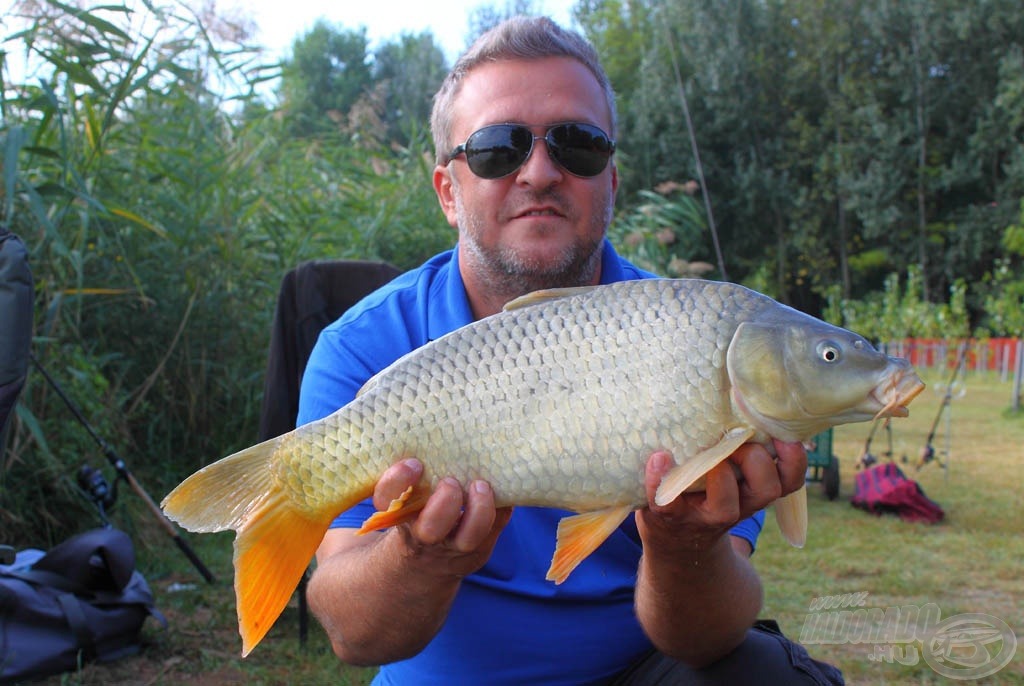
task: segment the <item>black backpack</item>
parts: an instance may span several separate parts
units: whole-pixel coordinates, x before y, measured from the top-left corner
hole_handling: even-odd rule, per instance
[[[106,662],[137,653],[141,647],[140,631],[147,616],[153,616],[166,628],[166,621],[155,607],[152,594],[144,578],[135,568],[134,550],[130,538],[118,529],[107,528],[87,531],[57,545],[27,568],[19,568],[17,564],[0,568],[0,685],[73,670],[90,661]]]

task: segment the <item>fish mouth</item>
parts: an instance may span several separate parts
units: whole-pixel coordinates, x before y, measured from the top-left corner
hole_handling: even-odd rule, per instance
[[[873,391],[872,398],[882,407],[874,417],[874,420],[886,417],[905,417],[909,416],[908,404],[925,389],[925,385],[914,371],[909,366],[897,369],[882,383]]]

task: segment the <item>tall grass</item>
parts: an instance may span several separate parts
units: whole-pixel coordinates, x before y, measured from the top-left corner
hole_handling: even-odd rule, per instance
[[[27,55],[35,78],[13,83],[5,72],[0,137],[3,154],[1,220],[28,243],[36,285],[34,354],[80,408],[96,432],[117,450],[157,496],[201,465],[254,440],[273,308],[282,275],[301,261],[316,258],[384,259],[408,268],[454,241],[437,208],[428,179],[432,168],[423,137],[402,149],[354,143],[348,134],[303,141],[285,138],[281,118],[246,88],[229,90],[250,94],[225,96],[227,83],[254,85],[264,72],[258,52],[220,38],[199,16],[108,5],[85,11],[53,2],[26,5],[26,29],[4,40],[3,49]],[[74,483],[81,462],[102,466],[105,456],[39,374],[30,374],[0,472],[0,541],[47,546],[78,530],[92,508]]]

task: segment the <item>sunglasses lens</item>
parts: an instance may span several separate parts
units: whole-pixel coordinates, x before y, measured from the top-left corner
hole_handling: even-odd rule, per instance
[[[532,133],[526,127],[510,125],[495,125],[480,129],[471,135],[465,144],[466,160],[472,172],[481,178],[494,179],[505,176],[513,172],[523,164],[531,151],[533,140]]]
[[[550,129],[547,136],[547,141],[550,153],[560,165],[572,174],[583,177],[591,177],[600,174],[605,168],[614,150],[614,144],[601,129],[587,124],[571,123],[556,126]]]

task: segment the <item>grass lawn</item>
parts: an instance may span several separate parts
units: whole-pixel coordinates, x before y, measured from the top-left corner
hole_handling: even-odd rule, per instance
[[[1021,643],[1024,634],[1024,414],[1010,416],[1011,386],[991,378],[969,375],[963,396],[951,401],[949,431],[943,414],[933,445],[938,453],[950,448],[945,472],[935,461],[916,471],[917,458],[940,409],[943,395],[937,391],[948,379],[926,378],[929,388],[911,404],[911,418],[892,421],[893,455],[907,477],[918,481],[925,493],[945,510],[945,522],[935,525],[905,522],[894,516],[876,517],[850,506],[857,463],[871,427],[865,423],[835,428],[833,451],[841,463],[841,494],[830,503],[816,484],[809,484],[809,536],[804,550],[790,549],[769,516],[755,560],[766,589],[765,615],[777,618],[788,636],[799,637],[814,598],[866,592],[863,608],[938,605],[943,618],[962,613],[983,613],[999,618],[1012,628]],[[811,654],[841,667],[850,684],[915,684],[948,683],[921,659],[914,666],[869,659],[874,644],[808,645]],[[989,678],[986,683],[1024,683],[1024,646],[1019,646],[1009,665]],[[877,430],[869,452],[881,458],[889,444],[884,430]],[[908,465],[899,459],[906,453]]]
[[[949,435],[951,451],[946,472],[933,462],[917,473],[913,466],[943,399],[933,389],[945,380],[927,377],[930,387],[912,404],[912,417],[892,422],[893,454],[910,456],[911,464],[901,465],[946,512],[946,522],[935,526],[903,522],[894,516],[874,517],[850,506],[856,464],[870,429],[866,423],[835,430],[833,451],[842,463],[841,495],[836,501],[827,501],[816,484],[810,484],[810,526],[808,542],[803,551],[788,547],[769,516],[755,560],[766,589],[764,616],[777,618],[786,634],[798,639],[814,598],[860,592],[867,608],[937,605],[943,618],[962,613],[983,613],[1003,620],[1024,640],[1024,415],[1009,416],[1010,384],[974,374],[966,379],[965,396],[952,400],[950,432],[943,418],[933,445],[942,453]],[[230,533],[186,538],[219,579],[213,586],[204,582],[163,532],[146,521],[151,516],[140,508],[131,518],[139,524],[133,535],[142,567],[171,626],[163,631],[150,621],[145,632],[148,645],[141,655],[108,665],[90,665],[79,672],[51,678],[45,684],[183,684],[207,686],[226,684],[310,684],[355,685],[368,683],[374,672],[339,665],[316,622],[312,621],[306,646],[299,645],[297,610],[293,603],[249,658],[241,660],[231,585]],[[954,682],[939,676],[921,659],[908,666],[869,659],[875,645],[810,645],[811,654],[841,667],[850,684],[925,684]],[[1010,664],[984,683],[1024,683],[1024,646],[1020,646]],[[888,448],[885,431],[877,431],[871,452],[879,456]]]

